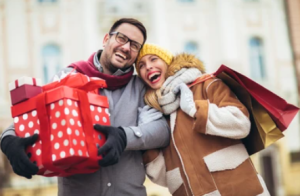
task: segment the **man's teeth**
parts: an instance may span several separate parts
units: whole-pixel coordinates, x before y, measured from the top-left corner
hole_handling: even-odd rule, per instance
[[[115,54],[121,57],[125,60],[126,60],[126,56],[120,53],[117,53]]]

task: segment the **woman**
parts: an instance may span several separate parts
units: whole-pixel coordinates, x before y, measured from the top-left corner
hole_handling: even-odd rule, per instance
[[[204,67],[200,61],[192,55],[182,54],[173,57],[171,53],[161,47],[146,43],[141,50],[136,62],[136,71],[148,86],[145,96],[145,100],[148,105],[161,111],[166,115],[170,114],[171,138],[170,146],[162,150],[149,150],[144,155],[144,161],[149,178],[156,183],[168,187],[170,192],[174,196],[194,195],[217,196],[244,196],[269,195],[261,177],[257,173],[241,140],[248,135],[250,128],[249,114],[246,108],[222,81],[205,73]]]

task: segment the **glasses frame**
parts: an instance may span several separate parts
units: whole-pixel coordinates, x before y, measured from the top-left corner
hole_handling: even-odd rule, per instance
[[[115,38],[115,40],[119,43],[123,45],[129,42],[130,42],[130,49],[133,51],[138,52],[143,46],[143,44],[141,44],[133,40],[132,40],[122,33],[118,32],[111,32],[109,33],[110,37],[112,35],[116,35]],[[123,43],[117,40],[117,38],[119,34],[125,37],[127,40],[125,43]],[[139,45],[139,49],[138,50],[132,49],[131,45],[132,46],[131,42],[132,43],[134,43]]]

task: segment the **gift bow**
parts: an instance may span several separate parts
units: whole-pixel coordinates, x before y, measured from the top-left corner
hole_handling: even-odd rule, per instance
[[[40,138],[43,144],[42,147],[42,163],[44,167],[54,172],[47,176],[70,176],[75,171],[69,168],[63,169],[57,167],[52,164],[52,155],[51,148],[49,148],[51,142],[50,141],[51,129],[49,115],[46,106],[46,94],[52,90],[60,87],[65,86],[71,87],[74,92],[78,97],[79,102],[78,107],[80,111],[82,118],[82,129],[85,134],[86,143],[87,149],[90,157],[87,161],[92,166],[86,169],[84,167],[75,169],[82,169],[81,173],[89,173],[98,170],[98,161],[100,157],[97,156],[97,148],[94,144],[94,140],[93,135],[94,130],[90,110],[89,111],[90,105],[88,99],[87,92],[93,91],[98,94],[98,89],[107,87],[105,80],[98,78],[90,78],[87,76],[80,73],[70,73],[66,77],[59,81],[55,81],[44,86],[43,87],[43,92],[37,96],[36,107],[40,123],[40,127],[42,127],[44,131],[40,131]]]
[[[68,74],[62,79],[58,81],[55,81],[46,85],[43,86],[43,91],[47,91],[58,87],[61,86],[67,86],[73,88],[80,89],[88,92],[99,89],[100,88],[105,88],[108,86],[107,85],[104,79],[93,77],[89,77],[80,73],[75,73],[71,72]]]

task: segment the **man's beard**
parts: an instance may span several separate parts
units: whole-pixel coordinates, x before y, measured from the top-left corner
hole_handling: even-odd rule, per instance
[[[101,66],[105,67],[111,74],[114,74],[117,70],[121,69],[120,70],[124,71],[128,69],[128,68],[132,66],[132,63],[131,65],[125,64],[126,65],[122,68],[120,68],[114,65],[111,61],[112,55],[109,59],[109,55],[105,55],[105,58],[104,65]],[[127,57],[127,58],[131,58],[129,54]]]
[[[108,65],[106,67],[113,75],[117,70],[121,69],[120,70],[124,71],[128,69],[130,66],[131,68],[131,65],[127,65],[127,63],[123,68],[119,68],[114,65],[110,62],[109,62],[105,65]]]

